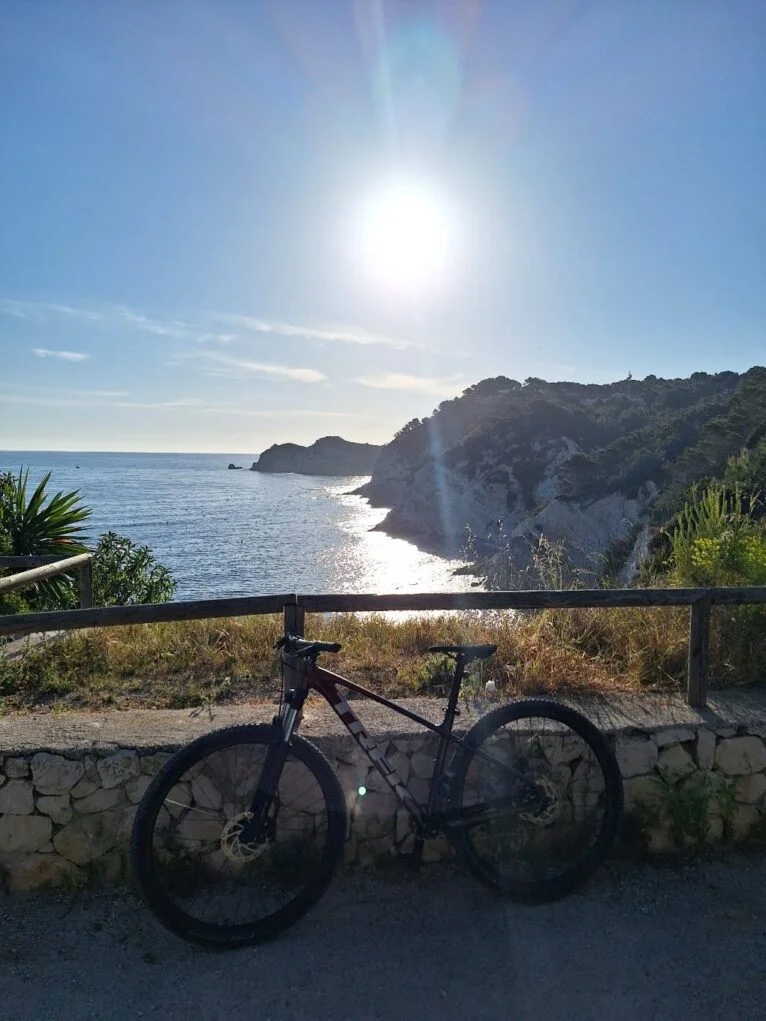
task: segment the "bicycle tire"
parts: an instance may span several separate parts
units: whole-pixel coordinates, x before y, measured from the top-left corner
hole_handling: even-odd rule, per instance
[[[296,776],[285,772],[295,762],[313,779],[326,807],[327,822],[326,839],[317,860],[311,863],[304,880],[289,901],[262,917],[214,922],[198,917],[180,904],[168,889],[162,862],[164,850],[155,851],[155,842],[165,829],[169,832],[174,821],[165,807],[165,819],[160,814],[171,791],[184,791],[183,779],[198,770],[194,777],[200,785],[206,762],[218,753],[234,752],[236,780],[244,772],[238,760],[240,748],[260,749],[265,757],[269,747],[281,739],[281,731],[270,725],[240,725],[213,732],[198,739],[179,751],[165,764],[149,786],[140,804],[133,824],[130,847],[132,871],[145,901],[156,918],[173,933],[189,941],[222,948],[234,948],[270,939],[296,922],[315,905],[325,891],[343,854],[347,825],[345,800],[338,780],[330,764],[318,748],[302,737],[294,736],[289,748],[288,758],[278,784],[277,806],[274,825],[277,832],[282,804],[281,782]],[[203,838],[213,849],[204,852],[218,855],[216,866],[221,862],[232,871],[240,869],[235,877],[229,872],[223,881],[237,886],[236,902],[239,906],[239,890],[249,894],[264,877],[254,868],[262,859],[236,864],[224,860],[225,824],[208,820],[207,825],[214,833],[221,824],[220,847],[215,846],[215,839]],[[179,812],[179,801],[170,799],[167,805],[178,814],[177,831],[196,806],[196,800]],[[219,809],[223,814],[236,812],[236,802],[226,805],[221,794]],[[271,872],[275,883],[285,884],[284,876]],[[177,880],[176,884],[187,899],[190,893]],[[202,808],[196,825],[206,825]],[[210,882],[212,869],[205,869],[205,880]]]
[[[551,743],[556,724],[567,728],[580,738],[599,766],[603,777],[603,790],[595,795],[604,806],[604,812],[592,843],[580,860],[558,874],[535,879],[516,877],[487,861],[475,844],[472,834],[483,824],[446,827],[447,835],[469,872],[484,885],[519,901],[538,903],[559,899],[582,885],[605,859],[616,837],[623,811],[624,799],[622,777],[615,757],[602,735],[590,721],[574,709],[546,699],[527,699],[494,710],[478,721],[466,736],[466,744],[455,753],[450,771],[453,777],[449,799],[451,809],[459,815],[471,801],[467,780],[473,764],[476,772],[484,762],[476,756],[476,750],[484,747],[509,723],[537,719],[547,721],[554,726],[539,741]],[[531,816],[518,815],[506,827],[510,834],[510,843],[524,842],[524,827],[542,832],[546,825]],[[553,791],[567,783],[573,789],[577,770],[570,770],[571,778],[554,782],[555,772],[546,762],[545,781]],[[587,809],[587,785],[582,802]],[[568,821],[572,831],[580,824]],[[529,853],[529,861],[534,861],[534,848]],[[546,761],[544,747],[540,761]],[[570,763],[587,761],[572,759]],[[508,854],[518,853],[518,847]],[[567,832],[562,824],[561,833]]]

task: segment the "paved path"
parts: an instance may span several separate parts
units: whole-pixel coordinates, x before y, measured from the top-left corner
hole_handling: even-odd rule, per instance
[[[571,1021],[717,1021],[762,1021],[766,1016],[766,860],[735,858],[682,868],[619,865],[601,873],[584,891],[558,904],[529,908],[499,902],[466,878],[445,868],[430,868],[418,875],[356,873],[339,881],[312,914],[272,944],[223,954],[191,947],[160,930],[133,896],[123,891],[21,895],[1,899],[0,1014],[4,1021],[144,1019],[256,1019],[260,1021]]]
[[[236,723],[271,721],[275,711],[274,702],[257,702],[183,710],[114,710],[103,712],[66,711],[7,714],[0,717],[0,754],[19,754],[40,749],[65,752],[124,746],[146,750],[183,745],[198,735]],[[766,732],[766,688],[730,689],[710,694],[706,710],[691,709],[680,696],[611,694],[566,698],[605,731],[670,726],[746,727],[750,733]],[[410,734],[423,729],[413,722],[371,702],[354,702],[355,708],[372,733]],[[310,739],[346,733],[334,713],[318,695],[312,695],[306,705],[301,732]],[[423,697],[398,700],[402,705],[438,723],[443,716],[445,699]],[[499,701],[485,699],[462,701],[458,729],[466,729]]]

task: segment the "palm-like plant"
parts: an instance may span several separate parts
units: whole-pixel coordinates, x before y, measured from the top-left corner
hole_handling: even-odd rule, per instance
[[[58,492],[51,497],[46,491],[52,472],[46,473],[32,493],[28,494],[28,470],[20,469],[18,477],[10,473],[0,476],[0,545],[4,545],[9,555],[59,555],[63,558],[88,551],[83,541],[86,531],[83,524],[91,515],[91,510],[82,504],[78,491],[67,493]],[[55,601],[66,603],[73,588],[72,579],[62,576],[38,585],[37,593],[45,603],[52,596]]]
[[[91,516],[91,510],[82,504],[78,491],[48,495],[47,486],[52,472],[46,473],[30,496],[28,496],[28,469],[19,471],[18,479],[9,473],[3,476],[0,488],[0,530],[8,539],[13,555],[46,555],[51,554],[72,555],[88,551],[83,541],[86,531],[82,524]]]

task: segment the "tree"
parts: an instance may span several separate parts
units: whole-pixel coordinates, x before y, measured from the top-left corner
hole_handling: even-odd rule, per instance
[[[149,548],[144,545],[137,545],[130,539],[108,531],[100,537],[93,559],[93,592],[95,605],[129,605],[169,601],[173,594],[176,584],[169,569],[157,561]]]

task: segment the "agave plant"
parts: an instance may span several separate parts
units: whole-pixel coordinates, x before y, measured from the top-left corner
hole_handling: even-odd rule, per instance
[[[78,491],[67,493],[59,492],[52,496],[46,493],[51,471],[44,476],[32,493],[28,494],[28,471],[19,470],[18,479],[10,473],[0,476],[0,544],[9,555],[59,555],[63,558],[88,551],[83,541],[85,534],[83,523],[91,516],[91,510],[82,504]],[[66,605],[72,601],[74,590],[72,578],[62,576],[43,583],[36,588],[39,601],[47,605]]]

